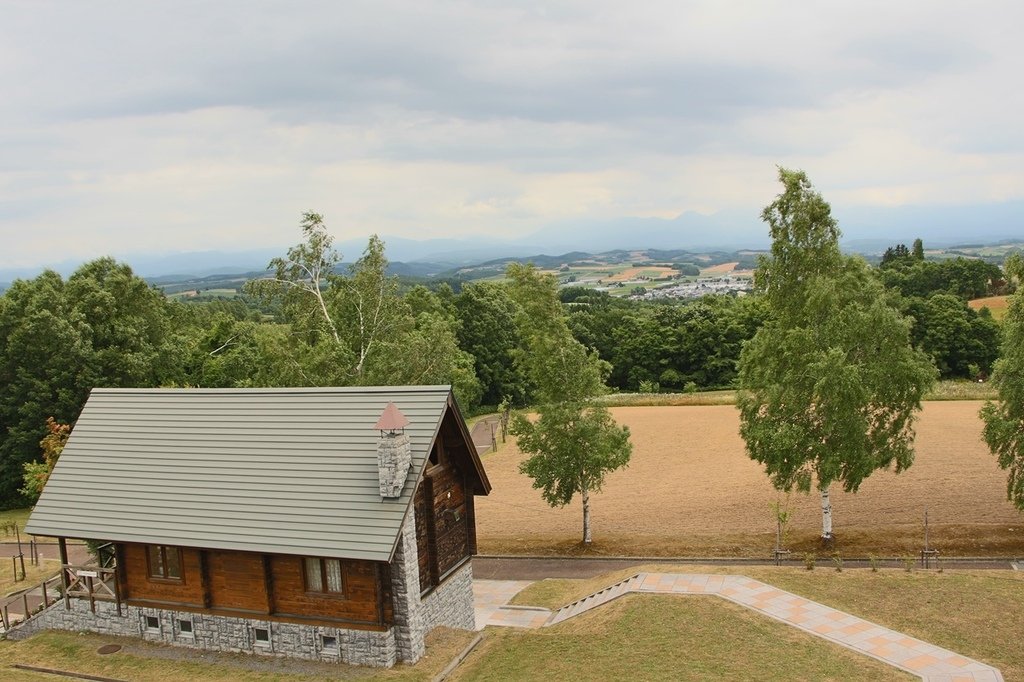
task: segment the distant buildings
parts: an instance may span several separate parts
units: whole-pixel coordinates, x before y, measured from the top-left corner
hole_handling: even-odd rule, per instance
[[[710,294],[745,295],[752,290],[752,280],[748,278],[742,278],[730,276],[699,278],[695,281],[689,282],[682,282],[661,287],[649,289],[633,294],[629,298],[635,300],[650,300],[666,298],[685,299],[697,299]]]

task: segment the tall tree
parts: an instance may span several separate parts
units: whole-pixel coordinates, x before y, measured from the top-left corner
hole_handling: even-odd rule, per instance
[[[828,203],[816,192],[803,172],[780,169],[779,176],[785,190],[761,213],[773,240],[770,257],[763,257],[755,276],[756,287],[763,293],[772,317],[745,347],[740,359],[740,397],[741,432],[751,458],[762,464],[777,489],[809,491],[813,483],[821,494],[823,539],[833,538],[829,487],[836,482],[852,493],[875,470],[895,465],[898,473],[913,463],[913,422],[924,392],[934,379],[934,369],[925,354],[910,347],[909,324],[888,301],[885,292],[862,259],[842,257],[838,246],[839,230]]]
[[[1009,306],[1003,322],[1003,340],[1000,358],[996,361],[992,379],[998,391],[998,402],[988,402],[983,406],[980,415],[984,423],[983,436],[990,450],[998,459],[999,466],[1008,472],[1007,497],[1019,509],[1024,511],[1024,293],[1019,289],[1010,299]],[[1024,261],[1016,254],[1007,259],[1006,268],[1008,276],[1024,280]]]
[[[515,353],[523,344],[523,338],[516,322],[517,308],[505,285],[486,282],[466,285],[455,299],[455,306],[460,323],[458,337],[460,347],[474,357],[475,370],[482,386],[481,403],[488,405],[497,405],[507,396],[515,406],[525,404],[528,389],[526,377],[521,366],[514,362]]]
[[[326,288],[331,284],[335,269],[341,261],[342,255],[333,248],[333,237],[328,232],[322,215],[314,212],[305,212],[300,223],[304,241],[288,250],[286,256],[272,259],[268,269],[274,270],[271,277],[252,280],[246,284],[245,291],[265,302],[283,301],[285,314],[291,320],[310,332],[319,331],[327,334],[336,344],[341,345],[341,338],[336,324],[328,308]]]
[[[0,507],[16,507],[27,502],[20,493],[24,464],[38,459],[40,441],[46,433],[46,418],[51,417],[66,424],[76,420],[90,390],[95,387],[142,387],[181,382],[186,350],[178,330],[172,328],[173,305],[124,265],[107,258],[85,264],[66,281],[50,270],[31,280],[18,280],[0,298],[0,421]]]
[[[539,274],[534,267],[512,264],[508,270],[513,297],[519,306],[518,325],[523,331],[526,347],[518,358],[534,387],[539,416],[535,422],[517,414],[509,431],[518,438],[520,449],[530,455],[520,466],[520,471],[533,479],[533,487],[542,490],[542,496],[551,506],[565,506],[579,493],[583,508],[583,542],[588,545],[592,542],[590,493],[599,490],[607,473],[627,465],[631,452],[628,428],[617,426],[606,408],[590,403],[590,399],[604,390],[603,380],[609,366],[577,341],[570,332],[553,277]]]
[[[286,319],[306,342],[304,348],[291,347],[290,365],[300,371],[302,385],[451,383],[462,404],[472,406],[479,397],[478,381],[472,371],[472,357],[459,349],[456,340],[457,322],[454,313],[418,291],[413,298],[418,311],[400,295],[397,277],[387,275],[388,264],[383,241],[373,234],[362,256],[343,275],[336,272],[342,257],[332,248],[333,241],[320,214],[304,213],[301,226],[305,242],[288,250],[287,257],[271,260],[274,276],[248,282],[246,290],[266,302],[282,301]],[[281,372],[277,376],[293,376],[292,372]]]
[[[917,238],[913,241],[912,250],[912,256],[914,260],[920,261],[924,261],[924,251],[923,242],[921,238]]]

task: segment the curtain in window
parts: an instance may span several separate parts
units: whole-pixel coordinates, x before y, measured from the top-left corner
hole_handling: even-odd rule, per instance
[[[340,561],[335,559],[327,559],[324,561],[326,570],[326,590],[330,592],[342,592],[342,582]]]
[[[315,558],[308,558],[305,560],[307,589],[315,591],[322,591],[322,583],[320,560]]]

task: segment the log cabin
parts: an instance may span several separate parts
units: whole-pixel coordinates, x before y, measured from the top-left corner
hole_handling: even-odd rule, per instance
[[[414,663],[424,654],[424,635],[435,626],[474,629],[471,558],[476,550],[474,495],[487,495],[491,487],[449,386],[259,389],[93,389],[26,527],[31,534],[58,538],[62,560],[63,598],[9,634],[20,637],[47,628],[137,636],[154,641],[209,650],[250,652],[387,667],[399,661]],[[66,539],[83,539],[100,546],[98,565],[74,566],[67,560]]]

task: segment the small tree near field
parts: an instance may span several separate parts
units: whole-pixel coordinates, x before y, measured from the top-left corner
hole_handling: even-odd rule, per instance
[[[543,407],[536,422],[531,423],[520,415],[513,423],[512,433],[518,436],[518,447],[531,456],[521,464],[520,471],[533,479],[533,487],[541,490],[544,500],[552,506],[563,506],[571,502],[577,492],[581,497],[583,512],[583,543],[589,545],[592,541],[590,514],[590,493],[600,491],[607,473],[625,466],[629,461],[632,449],[628,427],[617,425],[606,408],[599,406],[583,406],[572,403],[556,403]]]
[[[533,479],[533,487],[541,490],[543,498],[552,506],[565,506],[579,493],[583,504],[583,541],[586,546],[592,542],[590,493],[600,490],[606,474],[628,464],[631,453],[628,428],[617,425],[606,408],[594,404],[589,400],[602,391],[609,366],[575,339],[568,327],[553,277],[539,274],[533,267],[514,264],[508,268],[512,295],[520,310],[516,321],[527,345],[517,360],[531,382],[539,416],[535,422],[519,414],[513,419],[509,432],[518,437],[519,448],[531,456],[520,465],[520,471]]]
[[[908,321],[899,314],[864,260],[842,256],[838,247],[839,230],[828,203],[813,189],[804,172],[779,169],[784,191],[761,213],[773,240],[770,257],[762,257],[754,283],[765,299],[771,317],[744,348],[739,366],[741,431],[750,457],[762,464],[776,489],[809,491],[813,483],[821,494],[823,540],[833,538],[829,486],[839,482],[847,492],[855,492],[864,479],[877,469],[894,466],[898,474],[913,463],[913,422],[924,391],[934,382],[935,370],[926,355],[910,346]]]
[[[997,388],[999,397],[997,402],[987,402],[982,409],[980,415],[984,423],[983,436],[991,452],[997,456],[999,465],[1008,472],[1007,497],[1019,509],[1024,511],[1024,293],[1020,289],[1010,298],[1007,312],[1003,322],[1003,341],[1000,358],[995,363],[992,380]],[[1007,259],[1006,269],[1008,277],[1020,278],[1024,273],[1024,263],[1016,254]]]

